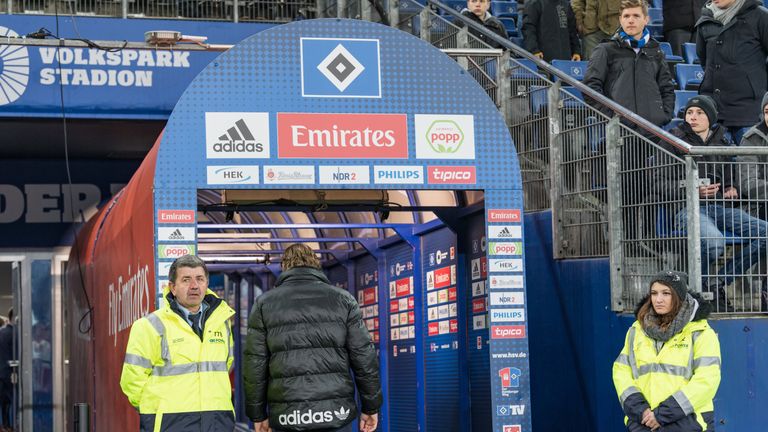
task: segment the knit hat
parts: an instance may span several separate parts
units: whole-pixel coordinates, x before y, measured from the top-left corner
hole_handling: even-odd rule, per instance
[[[652,279],[649,285],[649,289],[654,283],[659,282],[673,289],[681,300],[685,300],[688,292],[687,289],[687,281],[688,277],[686,273],[675,271],[663,271],[656,274]]]
[[[697,107],[703,110],[707,116],[711,127],[717,122],[717,107],[715,101],[711,97],[704,95],[698,95],[689,99],[684,109],[683,118],[685,113],[689,108],[693,107]]]

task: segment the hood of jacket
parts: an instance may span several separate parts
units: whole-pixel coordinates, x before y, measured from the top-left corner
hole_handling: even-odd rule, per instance
[[[693,319],[692,317],[691,322],[698,321],[706,319],[712,314],[713,308],[711,303],[703,299],[703,297],[698,293],[688,290],[688,294],[690,294],[698,303],[698,308],[695,313]],[[642,306],[649,298],[651,294],[647,294],[635,305],[634,315],[637,320],[639,311]]]

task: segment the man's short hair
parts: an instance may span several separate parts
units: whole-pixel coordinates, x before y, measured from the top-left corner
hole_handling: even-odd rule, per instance
[[[175,281],[177,274],[179,267],[184,267],[193,268],[202,267],[205,273],[205,276],[208,280],[209,273],[204,261],[195,255],[185,255],[178,258],[171,264],[169,271],[169,282],[175,285]]]
[[[625,9],[634,8],[641,8],[645,16],[648,16],[648,3],[644,0],[622,0],[620,4],[620,10],[619,8],[620,15]]]
[[[284,272],[295,267],[309,267],[317,269],[321,268],[320,262],[312,249],[308,245],[301,243],[294,244],[285,249],[281,263],[281,267]]]

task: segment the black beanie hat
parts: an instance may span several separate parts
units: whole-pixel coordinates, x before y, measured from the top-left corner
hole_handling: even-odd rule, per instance
[[[654,283],[659,282],[673,289],[682,301],[685,301],[687,294],[687,281],[688,277],[686,273],[675,271],[663,271],[656,274],[652,279],[649,285],[649,289]]]
[[[711,97],[704,95],[698,95],[689,99],[684,109],[683,118],[685,118],[685,114],[689,108],[693,107],[697,107],[703,110],[707,116],[711,127],[717,122],[717,107],[715,101]]]

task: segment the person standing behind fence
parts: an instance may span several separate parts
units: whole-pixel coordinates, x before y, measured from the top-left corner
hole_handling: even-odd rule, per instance
[[[8,312],[8,321],[6,325],[0,329],[0,414],[2,417],[0,425],[0,432],[12,431],[11,413],[13,404],[14,392],[14,385],[12,381],[12,377],[13,369],[8,362],[16,360],[14,343],[16,334],[16,328],[13,307]]]
[[[734,200],[739,199],[738,179],[735,175],[730,157],[722,155],[708,155],[698,159],[700,211],[700,237],[702,252],[702,290],[706,299],[714,302],[716,312],[733,312],[733,307],[726,293],[726,286],[733,282],[738,273],[742,275],[766,255],[766,235],[768,231],[768,222],[753,217],[737,207]],[[715,101],[708,96],[700,95],[690,99],[685,108],[685,121],[669,132],[692,146],[726,146],[730,145],[725,133],[725,127],[717,123],[717,113]],[[681,178],[673,177],[681,171],[659,168],[653,170],[654,202],[685,201],[685,190],[680,187]],[[720,268],[716,274],[710,274],[710,266],[716,264],[726,249],[726,233],[744,238],[745,243]],[[684,232],[688,225],[687,211],[683,208],[676,216],[676,227]],[[670,150],[679,155],[678,150]]]
[[[621,0],[571,0],[571,4],[574,14],[579,35],[582,37],[583,53],[583,59],[587,60],[591,58],[592,53],[596,46],[606,39],[610,39],[620,25],[619,21]]]
[[[507,31],[503,24],[499,19],[495,17],[489,12],[490,4],[490,0],[467,0],[467,7],[460,12],[463,16],[495,33],[506,40],[509,38]],[[501,44],[489,38],[485,35],[469,26],[468,32],[493,48],[504,48]],[[466,25],[462,20],[456,19],[454,23],[457,27],[462,28]]]
[[[711,308],[698,294],[687,289],[687,275],[681,272],[665,271],[657,274],[651,280],[648,293],[638,304],[635,311],[636,320],[627,332],[624,346],[613,364],[613,380],[625,417],[625,424],[628,431],[635,432],[656,430],[678,432],[714,431],[714,407],[713,400],[721,379],[721,362],[719,339],[707,321]]]
[[[704,71],[704,77],[698,93],[712,96],[717,103],[721,123],[727,127],[733,142],[739,143],[744,133],[753,123],[760,110],[760,100],[767,89],[768,75],[766,60],[768,53],[768,12],[759,0],[713,0],[702,10],[702,15],[696,25],[697,35],[697,53]]]
[[[530,0],[527,5],[522,27],[525,49],[548,62],[554,59],[563,60],[572,60],[577,61],[581,60],[581,45],[576,28],[574,14],[567,0]]]
[[[650,36],[647,26],[649,20],[647,3],[643,0],[622,0],[620,16],[621,29],[609,40],[598,45],[591,55],[583,83],[658,126],[662,126],[670,121],[673,115],[675,97],[672,77],[658,42]]]
[[[380,383],[378,356],[362,317],[357,301],[349,292],[330,285],[313,250],[303,243],[290,245],[284,252],[281,264],[282,272],[273,289],[258,297],[249,317],[247,338],[244,349],[243,380],[247,416],[253,421],[255,432],[283,431],[352,432],[351,424],[358,415],[355,388],[361,404],[360,432],[375,432],[378,422],[378,411],[382,404],[382,392]]]

